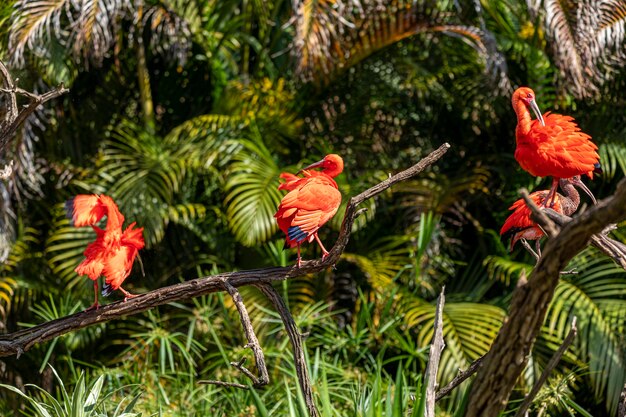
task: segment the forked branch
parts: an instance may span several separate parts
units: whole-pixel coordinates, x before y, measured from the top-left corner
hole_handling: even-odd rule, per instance
[[[0,94],[8,95],[8,106],[3,120],[0,120],[0,156],[4,155],[19,126],[36,110],[38,106],[50,100],[58,97],[68,92],[68,89],[61,85],[41,95],[30,92],[18,87],[5,65],[0,60],[0,76],[2,80],[0,83]],[[18,110],[17,96],[25,97],[29,100],[27,105]]]

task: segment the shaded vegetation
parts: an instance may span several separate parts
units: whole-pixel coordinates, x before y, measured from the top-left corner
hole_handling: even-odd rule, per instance
[[[134,269],[127,286],[138,292],[216,272],[293,263],[296,251],[282,251],[282,239],[272,216],[282,194],[276,190],[280,171],[294,171],[330,152],[341,154],[347,167],[337,180],[344,199],[408,166],[447,140],[453,149],[431,171],[378,197],[358,220],[350,244],[336,268],[318,276],[284,282],[281,289],[307,339],[310,370],[323,416],[398,416],[419,409],[419,396],[438,292],[445,284],[444,335],[446,344],[439,373],[440,386],[488,349],[506,312],[510,294],[521,272],[532,268],[533,258],[519,249],[509,254],[497,233],[520,187],[535,188],[549,183],[525,174],[513,160],[515,118],[509,103],[512,86],[531,85],[542,109],[573,115],[599,146],[605,173],[589,185],[599,198],[610,193],[626,170],[625,37],[626,6],[620,0],[602,0],[597,13],[585,2],[401,0],[384,2],[184,0],[50,1],[5,1],[0,7],[0,56],[25,88],[40,91],[64,81],[71,91],[30,118],[1,162],[16,161],[15,176],[0,184],[0,323],[3,333],[86,308],[92,302],[92,283],[73,272],[93,231],[71,228],[63,212],[63,201],[77,193],[107,193],[117,201],[126,218],[144,227],[147,246],[141,253],[147,276]],[[28,388],[29,401],[10,389],[0,390],[0,415],[22,410],[59,410],[77,403],[96,404],[82,415],[137,413],[173,415],[305,415],[287,340],[278,317],[258,292],[242,291],[267,359],[271,383],[264,391],[240,391],[196,384],[201,378],[241,382],[242,376],[227,363],[252,354],[241,347],[246,343],[232,301],[220,294],[82,330],[1,362],[0,381],[18,387],[30,382],[44,389]],[[580,335],[532,407],[550,415],[613,415],[626,377],[626,274],[591,248],[571,262],[579,273],[563,277],[524,376],[508,408],[514,410],[567,333],[571,317],[577,315]],[[462,409],[467,383],[438,405],[442,416]],[[319,236],[330,247],[341,220],[339,215]],[[305,259],[321,255],[313,244],[303,250]],[[582,68],[568,63],[584,61],[592,76],[580,76]]]

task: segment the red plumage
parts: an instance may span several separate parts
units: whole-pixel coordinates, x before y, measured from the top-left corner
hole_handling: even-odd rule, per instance
[[[538,240],[544,235],[543,231],[539,228],[535,222],[530,219],[531,212],[523,199],[519,199],[508,209],[514,211],[505,221],[499,233],[504,239],[511,237],[510,248],[511,252],[519,239],[534,240]],[[542,190],[534,192],[529,195],[530,199],[538,206],[542,205],[550,190]],[[563,210],[561,204],[561,200],[564,196],[558,195],[552,208],[554,210],[563,215]]]
[[[336,183],[333,178],[340,174],[343,169],[343,160],[338,155],[330,154],[321,161],[311,165],[302,171],[304,178],[288,173],[282,173],[279,178],[287,180],[279,185],[278,190],[289,190],[288,194],[284,196],[274,216],[277,220],[279,227],[286,235],[285,247],[298,247],[298,266],[300,266],[301,259],[300,254],[300,245],[305,242],[317,241],[325,258],[328,253],[319,239],[317,234],[320,227],[333,217],[341,203],[341,194]],[[321,167],[322,171],[307,171],[317,167]]]
[[[591,137],[582,131],[572,117],[552,113],[548,112],[542,115],[535,101],[535,94],[529,87],[521,87],[515,91],[512,97],[512,104],[517,116],[518,121],[516,129],[516,145],[515,158],[523,169],[535,176],[542,177],[552,176],[553,180],[550,197],[555,194],[559,178],[569,178],[579,175],[586,175],[592,178],[594,172],[599,172],[600,168],[599,158],[596,145],[591,141]],[[530,109],[535,113],[537,119],[531,120]],[[548,203],[547,198],[544,204]]]
[[[124,218],[114,201],[106,195],[78,195],[66,203],[66,208],[69,216],[76,227],[91,226],[96,233],[96,240],[89,244],[84,252],[85,258],[74,270],[80,275],[86,275],[94,281],[95,301],[90,309],[98,307],[98,287],[97,280],[101,275],[106,279],[102,294],[106,296],[118,289],[122,291],[126,299],[135,296],[124,290],[121,286],[125,279],[129,276],[138,253],[145,245],[143,237],[143,228],[135,228],[135,223],[130,224],[126,229],[122,230]],[[95,225],[100,220],[107,215],[107,223],[104,230]]]
[[[499,233],[504,239],[511,238],[510,249],[512,251],[516,242],[522,239],[537,241],[536,247],[539,253],[539,240],[544,234],[543,232],[531,218],[531,211],[528,207],[523,199],[519,199],[510,206],[509,210],[514,211],[505,221]],[[551,208],[557,212],[564,215],[569,216],[576,211],[580,203],[580,195],[573,186],[579,187],[589,195],[595,204],[595,199],[589,190],[581,180],[579,176],[560,180],[560,186],[566,196],[556,193],[554,204]],[[549,195],[549,190],[542,190],[531,193],[529,196],[536,206],[540,206],[545,205],[545,201]]]

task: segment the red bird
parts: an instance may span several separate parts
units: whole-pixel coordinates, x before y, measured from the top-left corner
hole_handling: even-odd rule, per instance
[[[285,248],[297,246],[298,255],[297,266],[301,266],[300,244],[316,240],[322,250],[323,258],[327,256],[328,252],[323,245],[318,236],[318,229],[333,217],[341,203],[341,194],[336,183],[333,178],[340,174],[343,170],[343,161],[341,157],[335,154],[329,154],[324,159],[305,168],[298,173],[303,173],[304,179],[289,173],[281,173],[280,178],[287,181],[280,184],[278,189],[290,191],[283,198],[274,217],[276,218],[280,229],[286,234]],[[321,168],[321,171],[307,171],[314,168]]]
[[[88,245],[84,252],[85,258],[75,270],[80,275],[86,275],[94,281],[95,303],[86,310],[98,309],[98,284],[97,280],[102,274],[105,278],[102,295],[106,297],[118,289],[125,295],[125,300],[136,296],[123,289],[121,285],[129,275],[139,250],[145,246],[142,234],[143,228],[134,229],[135,223],[131,223],[126,229],[122,230],[124,219],[113,199],[105,195],[78,195],[66,202],[67,213],[75,227],[92,226],[97,235],[96,240]],[[107,223],[104,230],[94,225],[107,215]]]
[[[526,243],[525,246],[537,259],[541,256],[540,243],[540,239],[544,234],[543,230],[530,218],[531,212],[523,199],[518,199],[508,210],[515,210],[505,221],[499,233],[503,239],[511,238],[510,251],[512,251],[515,245],[518,240],[535,240],[536,254]],[[574,186],[578,186],[590,196],[594,204],[596,204],[596,200],[590,191],[581,180],[579,175],[568,179],[560,179],[560,186],[566,196],[556,193],[555,203],[551,208],[557,212],[564,215],[569,216],[577,210],[580,202],[580,197]],[[529,196],[534,203],[538,206],[544,205],[549,194],[549,190],[542,190],[531,193]]]
[[[535,101],[535,94],[529,87],[521,87],[514,92],[512,98],[512,104],[517,116],[518,121],[516,129],[516,145],[515,158],[523,169],[535,176],[542,177],[553,177],[552,187],[543,205],[554,204],[556,189],[560,178],[569,178],[580,175],[587,175],[593,179],[593,172],[601,172],[597,147],[591,140],[590,136],[582,132],[572,117],[547,112],[542,115]],[[530,108],[535,114],[537,119],[531,121]]]

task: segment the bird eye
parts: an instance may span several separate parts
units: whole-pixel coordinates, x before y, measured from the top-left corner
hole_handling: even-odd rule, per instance
[[[532,98],[533,97],[531,93],[528,93],[527,96],[527,98]]]

